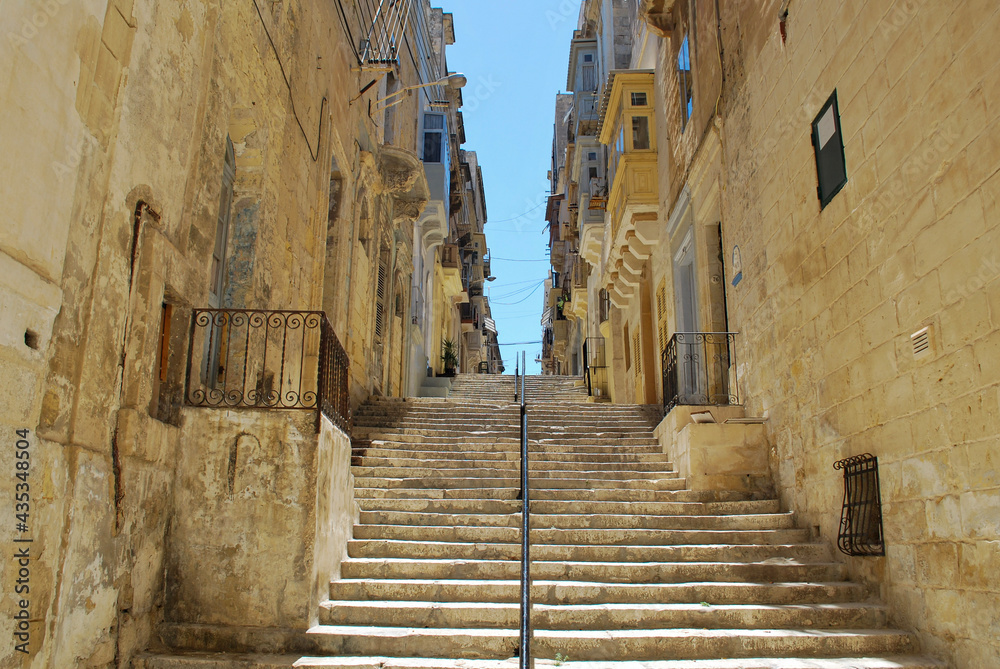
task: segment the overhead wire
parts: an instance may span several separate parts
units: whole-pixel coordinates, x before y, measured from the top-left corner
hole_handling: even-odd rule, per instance
[[[490,224],[509,222],[520,218],[530,213],[547,204],[547,202],[542,202],[534,207],[518,215],[511,218],[506,219],[502,219],[498,221],[491,221]]]
[[[545,282],[542,282],[534,287],[534,289],[523,298],[519,300],[512,302],[508,302],[490,301],[491,306],[496,305],[509,306],[522,303],[531,297],[538,289]]]
[[[283,79],[288,90],[291,110],[294,117],[307,145],[308,150],[313,162],[317,162],[319,157],[320,143],[322,136],[323,112],[328,100],[325,94],[322,98],[319,111],[319,125],[317,133],[316,148],[315,152],[296,110],[294,97],[291,85],[282,63],[279,53],[268,29],[257,0],[253,0],[253,3],[268,41],[271,47]]]

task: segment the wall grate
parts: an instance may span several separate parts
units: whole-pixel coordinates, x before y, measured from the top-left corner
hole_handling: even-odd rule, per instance
[[[867,453],[840,460],[834,464],[834,468],[844,472],[844,498],[838,542],[838,546],[843,553],[853,556],[885,556],[885,551],[881,505],[880,486],[877,457]]]
[[[931,341],[930,328],[926,327],[910,335],[914,358],[918,359],[929,355],[931,351]]]

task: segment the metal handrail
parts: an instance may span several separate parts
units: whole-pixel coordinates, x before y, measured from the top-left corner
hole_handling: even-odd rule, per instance
[[[521,472],[522,524],[522,554],[521,577],[520,622],[520,639],[519,662],[520,669],[527,669],[531,668],[530,655],[530,539],[530,512],[528,461],[527,418],[525,394],[525,383],[526,369],[525,352],[521,351],[520,426]]]

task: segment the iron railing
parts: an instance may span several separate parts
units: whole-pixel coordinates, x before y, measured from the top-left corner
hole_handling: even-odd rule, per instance
[[[528,445],[527,428],[527,407],[525,395],[526,353],[522,350],[520,365],[522,371],[520,377],[520,462],[521,488],[519,497],[522,501],[522,550],[520,596],[519,665],[520,669],[528,669],[532,667],[530,652],[530,643],[532,634],[530,624],[531,603],[530,596],[530,505]]]
[[[185,394],[186,401],[190,406],[235,409],[257,409],[320,410],[333,422],[346,431],[350,423],[349,386],[349,364],[347,356],[324,313],[319,311],[218,309],[193,309],[192,316]]]
[[[588,337],[583,344],[584,366],[584,374],[587,384],[589,396],[597,398],[609,397],[608,370],[606,351],[606,343],[604,337]]]
[[[321,412],[330,420],[345,432],[350,433],[351,412],[350,401],[350,381],[349,376],[350,362],[347,354],[336,335],[327,317],[323,313],[320,346],[319,373],[319,395]]]
[[[686,332],[674,334],[662,354],[662,381],[664,405],[667,411],[679,405],[723,406],[740,404],[735,353],[735,333],[725,332]]]
[[[844,471],[844,496],[840,528],[838,538],[838,546],[843,553],[853,556],[884,556],[885,552],[878,466],[877,457],[867,453],[846,458],[835,463],[833,468]]]

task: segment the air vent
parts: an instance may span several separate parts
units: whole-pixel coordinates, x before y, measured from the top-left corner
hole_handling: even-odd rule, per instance
[[[931,331],[929,326],[916,332],[911,335],[911,341],[914,358],[919,359],[929,356],[932,350]]]

